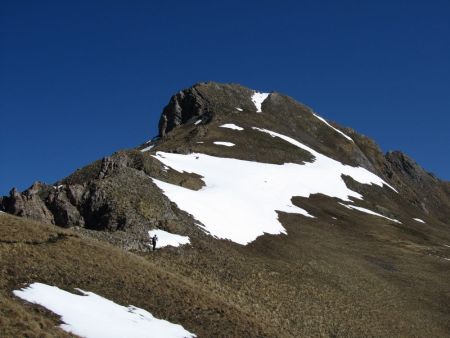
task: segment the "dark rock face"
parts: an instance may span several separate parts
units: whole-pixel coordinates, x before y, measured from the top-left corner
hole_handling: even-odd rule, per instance
[[[434,216],[444,222],[448,222],[450,219],[449,211],[450,205],[450,195],[448,189],[448,182],[443,182],[433,175],[427,172],[414,161],[404,153],[396,151],[386,153],[386,170],[386,176],[390,177],[399,189],[404,192],[410,202],[428,214],[432,212]]]
[[[73,199],[71,195],[71,191],[76,190],[78,187],[70,187],[70,189],[56,188],[55,192],[52,192],[45,201],[52,213],[54,218],[54,222],[59,225],[68,227],[73,226],[84,226],[84,220],[76,206],[81,204],[81,200],[79,200],[77,205],[77,200]]]
[[[176,127],[191,121],[201,118],[203,122],[207,123],[212,119],[217,112],[228,113],[234,112],[237,106],[243,109],[256,110],[250,98],[253,93],[250,89],[238,85],[210,83],[201,83],[179,92],[170,99],[169,103],[164,109],[159,122],[159,130],[160,136],[164,136]]]
[[[159,122],[159,127],[160,135],[163,136],[177,126],[187,122],[191,119],[199,117],[207,112],[206,102],[203,101],[201,97],[194,88],[192,88],[185,91],[182,91],[172,97],[169,103],[165,108]]]
[[[97,164],[85,167],[52,186],[36,182],[33,186],[21,193],[14,188],[8,196],[2,198],[1,203],[2,209],[9,213],[64,227],[76,226],[92,230],[114,231],[125,230],[132,236],[138,235],[142,238],[147,238],[146,231],[156,227],[159,223],[170,221],[175,224],[186,217],[167,199],[153,183],[149,175],[171,182],[195,189],[199,189],[202,185],[200,179],[195,176],[183,175],[175,171],[169,172],[163,168],[159,162],[139,151],[133,150],[119,152],[103,159]],[[128,248],[142,249],[142,245],[138,243],[131,243],[128,238],[124,238],[125,244]]]
[[[54,219],[53,215],[42,200],[49,194],[50,187],[37,181],[27,190],[23,193],[21,193],[14,188],[10,191],[10,195],[2,199],[3,208],[5,211],[14,215],[31,218],[45,222],[54,224]]]

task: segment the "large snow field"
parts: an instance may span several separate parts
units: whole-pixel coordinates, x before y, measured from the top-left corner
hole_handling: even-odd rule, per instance
[[[91,338],[120,338],[129,337],[138,338],[161,337],[172,338],[195,337],[195,335],[187,331],[180,325],[153,317],[148,311],[132,306],[124,307],[94,293],[77,289],[82,295],[75,294],[62,290],[57,287],[39,283],[33,283],[27,287],[13,292],[16,296],[29,302],[41,305],[60,316],[63,323],[60,327],[66,331],[82,337]]]
[[[210,234],[219,238],[228,239],[240,244],[247,244],[265,233],[274,234],[287,233],[279,221],[277,211],[300,214],[307,217],[313,217],[307,211],[292,204],[291,200],[293,196],[309,197],[310,195],[319,193],[351,203],[350,197],[361,199],[362,195],[349,189],[342,178],[342,175],[348,175],[361,184],[389,185],[379,177],[363,168],[345,165],[320,153],[288,136],[264,129],[254,128],[259,131],[281,139],[309,152],[316,158],[313,162],[302,165],[291,163],[280,165],[216,157],[199,153],[181,154],[157,152],[155,157],[165,165],[177,171],[195,173],[202,176],[205,185],[202,189],[195,191],[155,179],[153,180],[169,199],[177,204],[179,208],[191,214],[194,218],[202,223]]]

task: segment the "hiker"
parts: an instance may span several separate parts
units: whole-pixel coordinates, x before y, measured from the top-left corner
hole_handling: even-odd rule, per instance
[[[157,235],[155,234],[152,238],[152,246],[154,252],[156,249],[156,243],[158,239]]]

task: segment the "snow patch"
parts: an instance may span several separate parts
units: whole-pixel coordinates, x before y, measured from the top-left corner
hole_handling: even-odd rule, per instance
[[[151,239],[155,234],[158,238],[156,247],[157,246],[159,248],[169,246],[178,247],[182,245],[190,244],[190,240],[188,236],[183,236],[164,231],[165,230],[155,229],[157,230],[152,230],[148,231],[148,233]]]
[[[194,124],[197,125],[201,123],[202,121],[202,119],[197,120]]]
[[[224,124],[219,127],[224,128],[225,128],[241,131],[245,129],[243,128],[231,123],[227,124]]]
[[[270,94],[271,93],[264,93],[256,92],[252,95],[251,99],[254,104],[256,108],[258,113],[261,113],[262,111],[262,104],[267,98]]]
[[[155,136],[149,140],[144,143],[146,144],[151,143],[160,139],[160,136]]]
[[[241,112],[243,111],[243,109],[238,107],[236,107],[236,111],[237,110]]]
[[[141,152],[146,152],[150,150],[155,146],[153,145],[151,145],[147,147],[142,149]]]
[[[230,147],[235,146],[235,144],[230,142],[217,141],[212,143],[215,143],[213,144],[220,145]]]
[[[63,330],[79,336],[90,338],[96,338],[149,337],[149,336],[174,338],[183,337],[195,337],[195,335],[187,331],[180,325],[153,317],[150,312],[133,306],[124,307],[94,293],[77,289],[82,295],[75,294],[62,290],[57,287],[39,283],[33,283],[27,287],[13,292],[17,297],[32,303],[41,305],[60,316],[64,324],[60,326]]]
[[[313,115],[324,123],[331,128],[340,134],[344,137],[352,142],[354,142],[353,139],[338,129],[329,124],[325,119],[318,115],[314,113],[313,114]]]
[[[304,165],[289,163],[280,165],[217,157],[199,153],[181,154],[158,152],[153,156],[166,165],[177,171],[195,173],[203,177],[205,186],[196,191],[152,178],[154,182],[169,199],[177,204],[179,208],[189,213],[202,224],[211,235],[223,239],[228,239],[240,244],[247,244],[265,233],[272,234],[287,233],[278,219],[278,211],[299,214],[308,217],[313,217],[307,211],[292,204],[291,200],[293,196],[309,197],[310,195],[319,193],[350,202],[350,197],[361,199],[362,195],[349,189],[341,176],[346,175],[363,184],[385,185],[396,191],[379,177],[363,168],[345,165],[323,155],[287,136],[264,129],[253,128],[274,137],[278,137],[309,152],[315,156],[315,161]]]
[[[379,177],[366,169],[361,167],[354,167],[347,165],[345,165],[340,162],[330,158],[320,153],[288,136],[265,129],[254,127],[252,129],[267,133],[273,137],[277,137],[282,139],[298,147],[311,153],[316,159],[317,169],[321,169],[322,166],[327,170],[334,169],[341,172],[341,175],[345,175],[350,176],[357,181],[364,184],[375,184],[382,187],[384,184],[397,193],[398,191]],[[354,193],[360,196],[356,198],[361,198],[361,195]]]
[[[414,218],[412,219],[418,222],[423,223],[425,224],[426,222],[421,219],[417,218]]]
[[[395,219],[390,218],[383,215],[375,212],[368,209],[352,205],[347,205],[342,203],[338,203],[345,207],[349,209],[352,209],[369,214],[381,217],[389,220],[396,223],[402,224],[401,222]]]

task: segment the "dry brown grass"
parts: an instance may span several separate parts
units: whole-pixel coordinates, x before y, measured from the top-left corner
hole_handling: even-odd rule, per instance
[[[2,215],[0,219],[0,256],[2,303],[1,312],[2,322],[0,336],[5,337],[21,336],[27,331],[29,336],[38,336],[44,332],[49,335],[61,336],[61,331],[53,328],[57,323],[56,317],[50,318],[42,311],[36,311],[37,307],[29,305],[13,297],[12,291],[33,282],[47,283],[70,291],[77,288],[91,291],[125,305],[130,304],[147,309],[156,316],[177,323],[181,323],[185,328],[202,336],[247,336],[257,333],[261,335],[271,335],[271,331],[231,304],[206,292],[203,288],[184,277],[173,273],[147,259],[100,242],[78,237],[74,233],[12,216]]]
[[[6,215],[0,217],[0,248],[3,336],[16,336],[28,332],[28,336],[38,336],[42,333],[59,336],[61,332],[54,327],[58,322],[56,317],[38,307],[29,305],[13,297],[11,291],[29,283],[39,281],[70,290],[76,287],[95,292],[124,305],[131,304],[147,309],[156,316],[179,324],[202,337],[244,337],[268,336],[288,337],[311,336],[411,336],[444,337],[450,334],[450,264],[439,256],[450,255],[450,249],[438,244],[446,234],[434,226],[426,238],[415,233],[408,232],[380,218],[351,211],[321,195],[295,200],[318,218],[306,219],[298,215],[281,213],[280,218],[290,235],[262,236],[246,247],[210,238],[192,238],[193,247],[169,248],[146,254],[128,253],[105,243],[87,238],[81,234]]]

